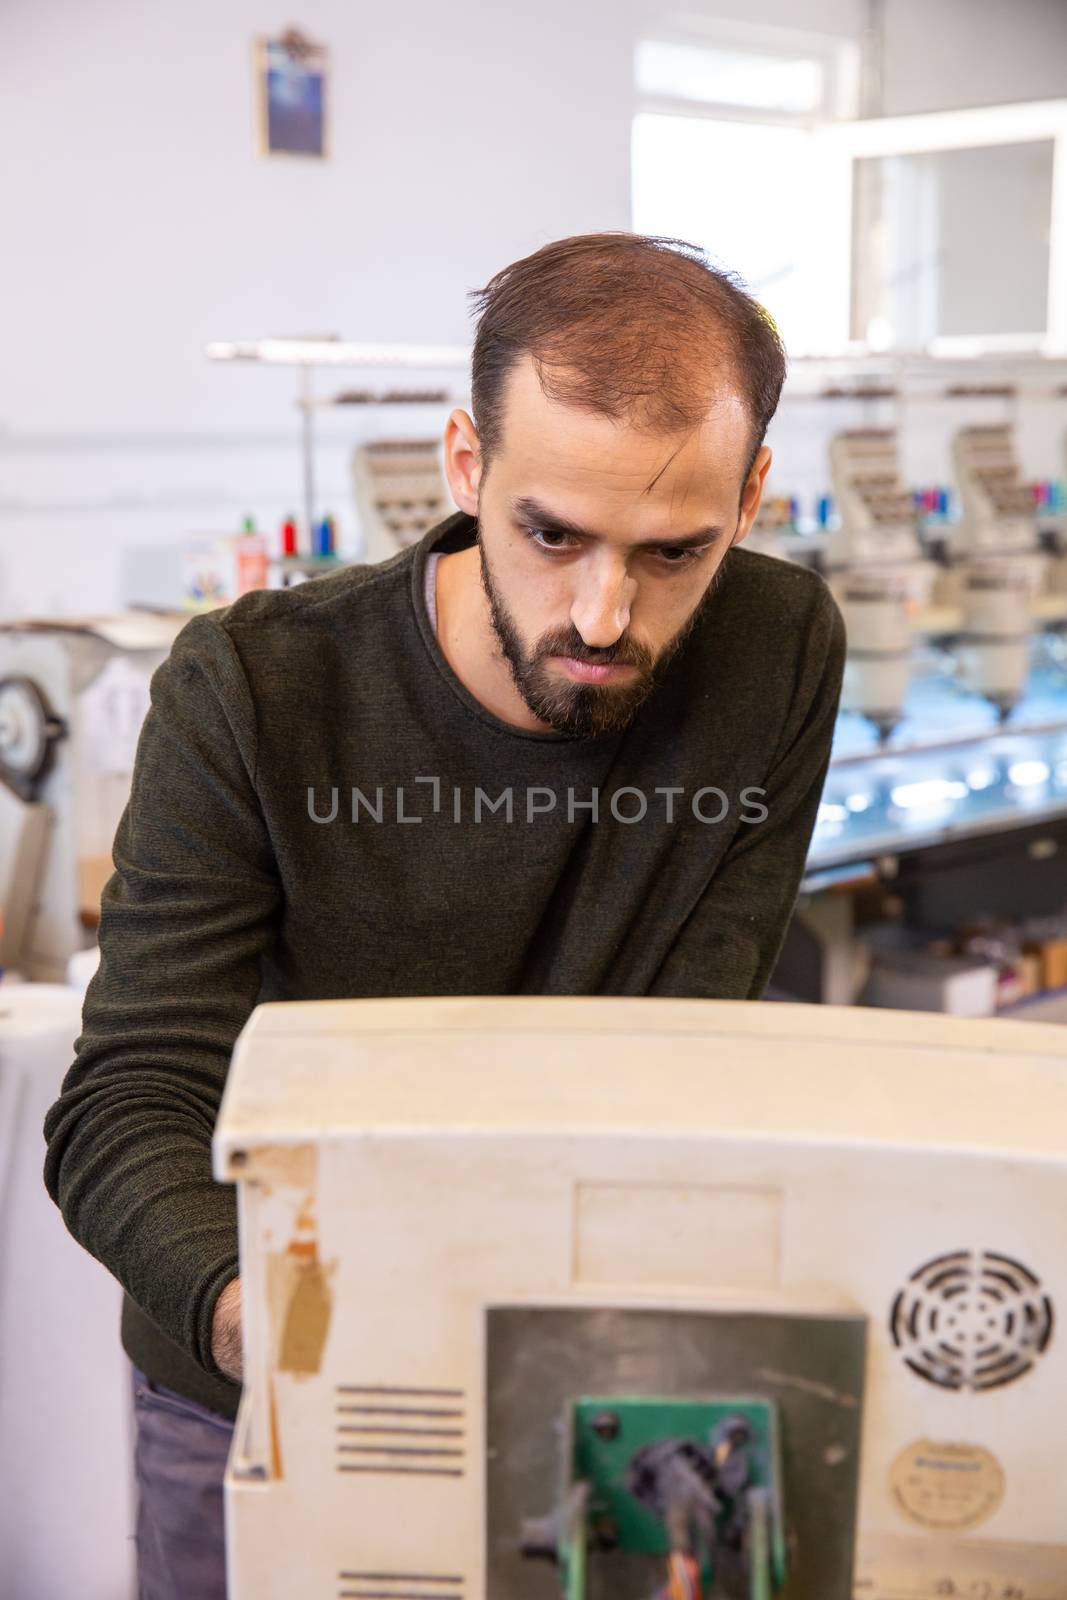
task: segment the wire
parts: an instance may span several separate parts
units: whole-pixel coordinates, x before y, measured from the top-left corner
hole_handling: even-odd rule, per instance
[[[669,1557],[668,1568],[668,1582],[665,1594],[666,1600],[703,1600],[703,1595],[699,1563],[692,1555],[674,1551]]]
[[[748,1491],[749,1528],[750,1600],[771,1600],[773,1583],[771,1562],[770,1495],[766,1488],[753,1488]]]

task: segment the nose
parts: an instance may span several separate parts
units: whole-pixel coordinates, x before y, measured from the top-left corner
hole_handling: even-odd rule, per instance
[[[624,561],[610,551],[600,551],[589,564],[582,576],[579,589],[571,608],[571,621],[589,648],[607,648],[615,644],[629,626],[632,603],[637,589],[636,581],[629,575]]]

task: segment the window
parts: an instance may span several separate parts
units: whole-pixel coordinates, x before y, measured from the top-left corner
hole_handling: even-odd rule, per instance
[[[1067,99],[876,119],[826,130],[853,173],[852,292],[853,331],[873,348],[958,355],[1029,349],[1062,354],[1067,342]]]
[[[645,39],[636,46],[635,75],[639,98],[632,143],[632,216],[635,231],[681,238],[702,246],[715,263],[737,272],[774,318],[792,355],[824,353],[843,347],[849,335],[848,242],[850,200],[848,174],[838,154],[820,136],[842,94],[843,66],[835,47],[747,48],[736,41]]]
[[[820,111],[825,93],[823,64],[816,59],[651,40],[639,42],[636,52],[636,83],[641,96],[809,115]]]

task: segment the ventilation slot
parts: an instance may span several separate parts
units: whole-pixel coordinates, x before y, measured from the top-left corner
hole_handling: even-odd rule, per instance
[[[453,1576],[401,1573],[344,1571],[338,1574],[338,1600],[464,1600],[464,1580],[458,1576]]]
[[[889,1322],[891,1335],[909,1369],[925,1380],[955,1391],[997,1389],[1024,1376],[1047,1348],[1053,1332],[1053,1307],[1037,1276],[1019,1261],[998,1253],[960,1250],[934,1258],[915,1271],[893,1302]]]
[[[464,1390],[341,1385],[336,1390],[336,1434],[337,1470],[350,1474],[453,1478],[463,1477],[466,1463],[466,1399]],[[436,1584],[453,1580],[435,1579]]]

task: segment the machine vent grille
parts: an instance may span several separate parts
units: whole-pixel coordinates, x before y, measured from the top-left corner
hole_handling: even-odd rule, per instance
[[[461,1576],[367,1571],[342,1571],[338,1576],[338,1600],[464,1600],[464,1580]]]
[[[336,1446],[338,1471],[352,1474],[451,1478],[463,1477],[466,1465],[467,1439],[466,1395],[462,1389],[340,1385],[336,1389]]]
[[[925,1380],[953,1390],[990,1391],[1025,1376],[1048,1346],[1053,1332],[1053,1306],[1034,1273],[1019,1261],[996,1252],[959,1250],[934,1258],[917,1269],[895,1298],[889,1318],[890,1333],[907,1366]]]

